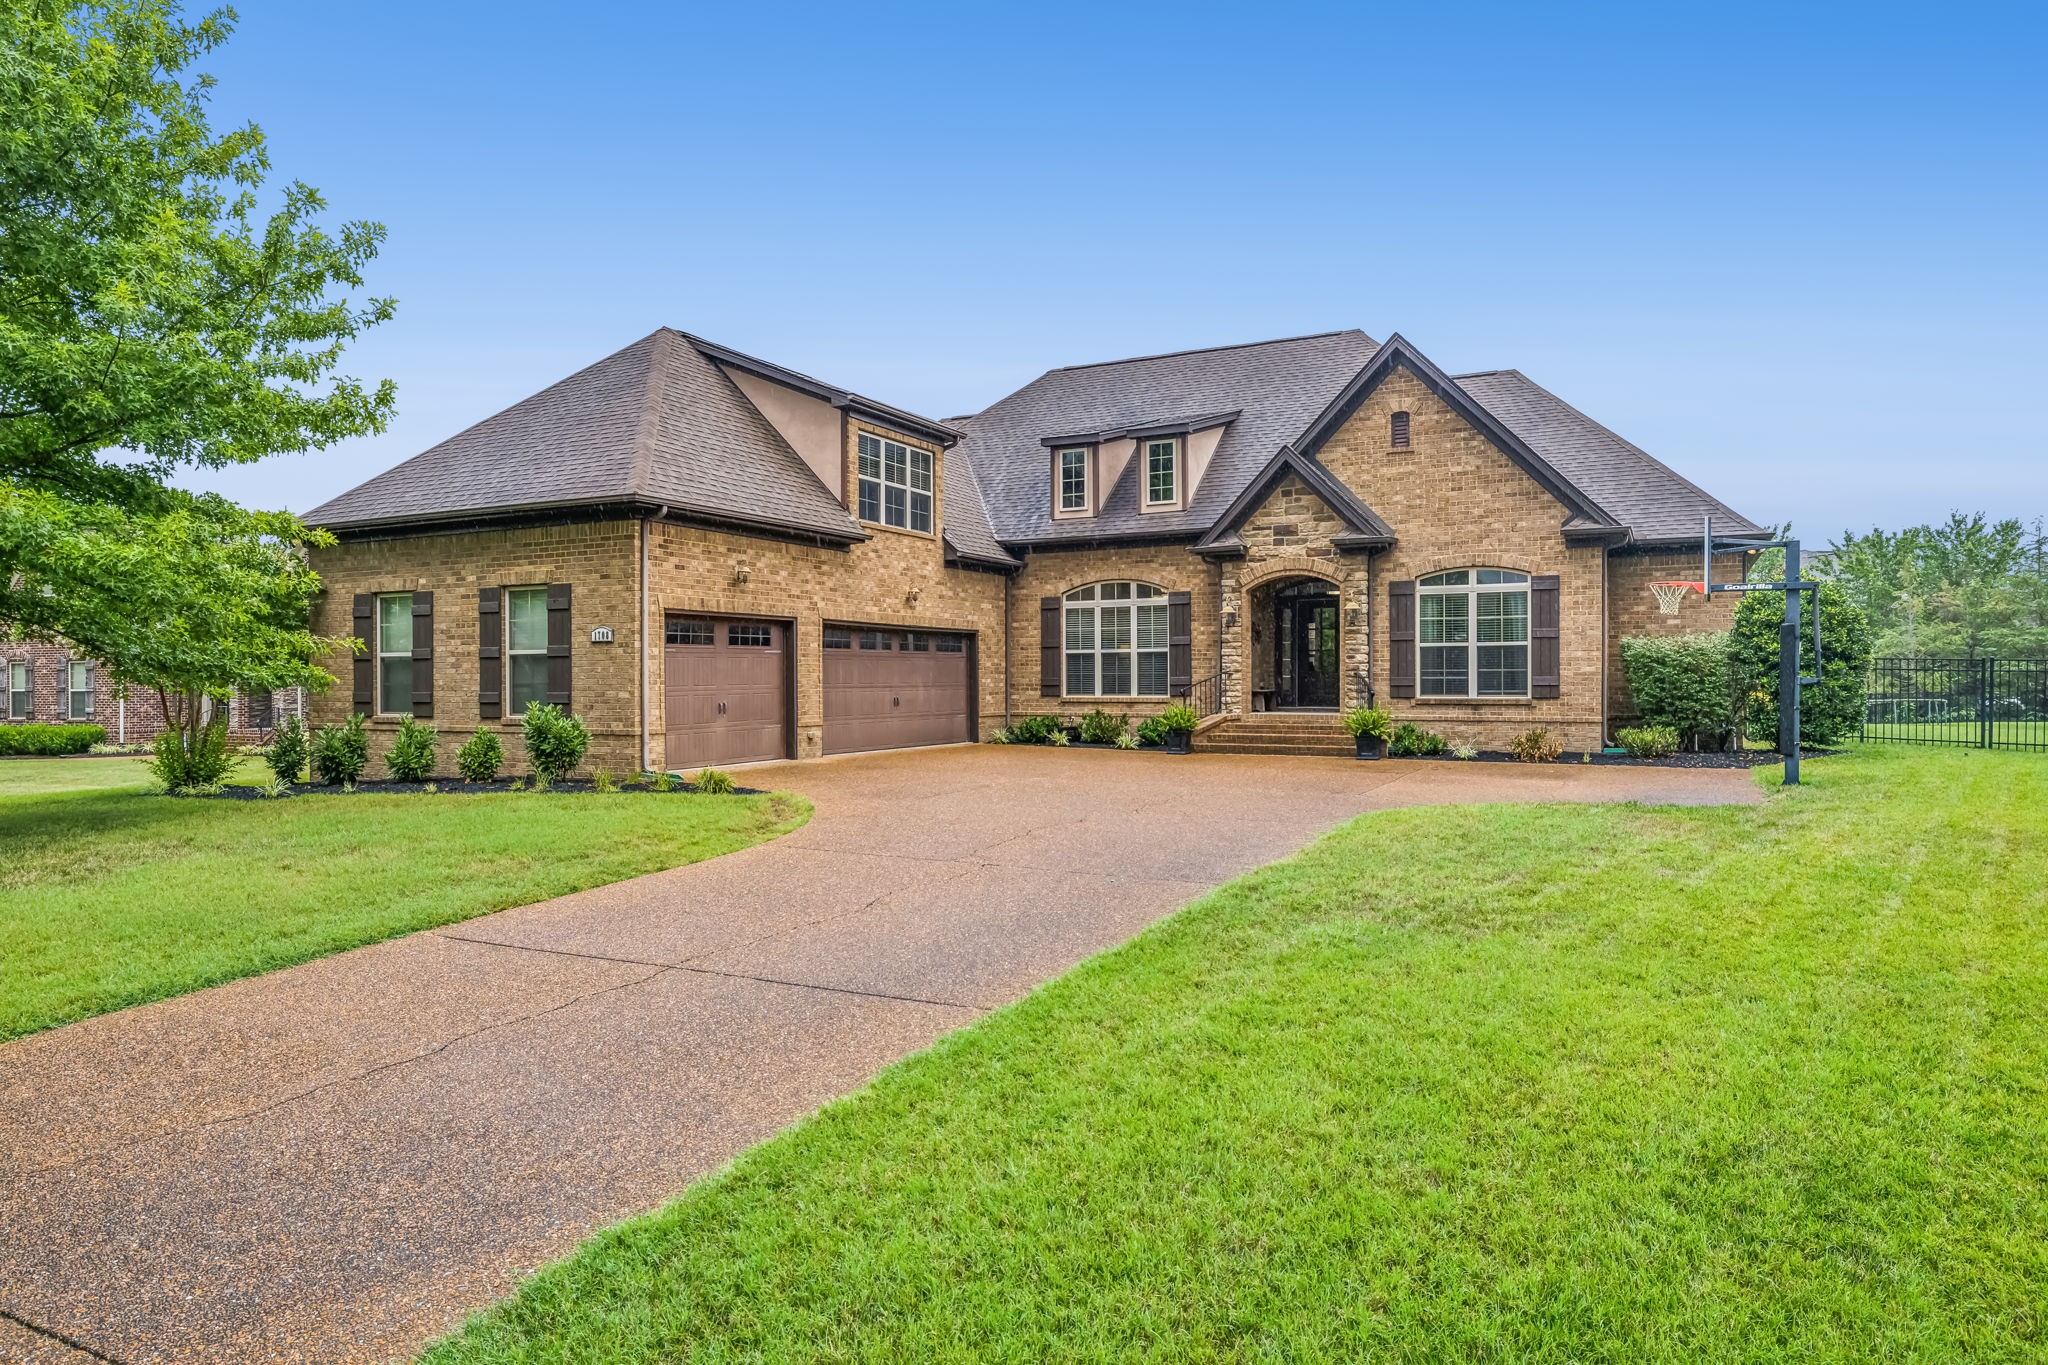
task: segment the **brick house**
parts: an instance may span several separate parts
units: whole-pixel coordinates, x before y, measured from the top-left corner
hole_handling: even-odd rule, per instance
[[[1511,369],[1450,377],[1398,335],[1383,343],[1349,331],[1055,369],[975,415],[936,422],[680,332],[664,328],[310,512],[339,539],[313,556],[324,585],[313,628],[365,641],[363,653],[329,663],[345,685],[308,702],[313,722],[369,714],[380,748],[403,713],[431,717],[443,730],[508,729],[531,701],[568,705],[592,725],[594,766],[675,768],[971,740],[1026,714],[1104,709],[1148,716],[1183,694],[1212,716],[1200,744],[1269,739],[1276,723],[1325,734],[1339,709],[1370,700],[1457,741],[1492,748],[1542,725],[1576,749],[1599,746],[1632,711],[1618,664],[1621,635],[1727,626],[1729,599],[1692,600],[1680,622],[1656,614],[1648,583],[1697,576],[1702,515],[1730,534],[1758,529],[1718,500]]]
[[[88,723],[103,726],[109,744],[149,744],[164,728],[162,708],[154,693],[121,687],[98,663],[66,645],[0,640],[0,724]],[[274,726],[303,705],[298,688],[267,694],[239,695],[229,698],[229,739],[236,744],[267,744]]]

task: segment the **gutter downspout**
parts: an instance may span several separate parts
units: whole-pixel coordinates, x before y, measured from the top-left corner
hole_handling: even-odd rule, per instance
[[[1012,652],[1011,607],[1016,575],[1006,575],[1005,588],[1003,598],[1003,660],[1004,724],[1006,729],[1014,724],[1012,713],[1012,697],[1011,656]]]
[[[648,569],[651,520],[664,519],[670,509],[664,503],[651,519],[644,516],[640,519],[639,556],[639,608],[640,620],[637,633],[639,645],[639,691],[641,771],[652,771],[649,692],[650,684],[650,652],[647,641],[650,613],[649,574]]]

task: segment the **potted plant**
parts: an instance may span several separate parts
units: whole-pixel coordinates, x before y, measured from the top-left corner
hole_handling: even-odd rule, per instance
[[[1355,739],[1357,759],[1378,759],[1384,756],[1388,739],[1393,731],[1391,715],[1384,709],[1360,706],[1351,709],[1344,717],[1345,728]]]
[[[1186,754],[1191,753],[1191,736],[1200,718],[1192,707],[1183,703],[1177,703],[1164,709],[1158,718],[1166,730],[1166,748],[1169,753]]]

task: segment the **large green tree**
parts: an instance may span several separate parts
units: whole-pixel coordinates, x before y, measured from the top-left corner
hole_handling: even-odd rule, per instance
[[[2048,525],[1956,512],[1946,520],[1889,532],[1876,528],[1864,536],[1846,531],[1823,567],[1868,618],[1876,635],[1877,654],[1947,657],[1987,654],[2019,658],[2048,658]]]
[[[321,538],[285,513],[256,513],[172,485],[180,469],[238,465],[383,429],[393,408],[392,384],[367,385],[337,372],[345,345],[393,312],[390,299],[357,297],[384,228],[364,221],[325,228],[322,196],[301,182],[267,192],[268,148],[254,124],[216,134],[206,117],[212,79],[189,68],[230,36],[235,15],[224,8],[187,23],[173,0],[12,0],[0,14],[0,619],[22,634],[73,641],[105,661],[115,678],[156,689],[182,725],[231,688],[325,683],[312,659],[329,645],[308,633],[306,607],[316,586],[302,549]]]

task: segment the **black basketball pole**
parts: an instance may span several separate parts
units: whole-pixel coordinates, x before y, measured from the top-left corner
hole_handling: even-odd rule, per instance
[[[1779,628],[1779,717],[1778,747],[1784,758],[1783,784],[1788,786],[1800,784],[1801,683],[1800,654],[1801,630],[1801,549],[1797,538],[1784,541],[1785,572],[1784,617]]]

